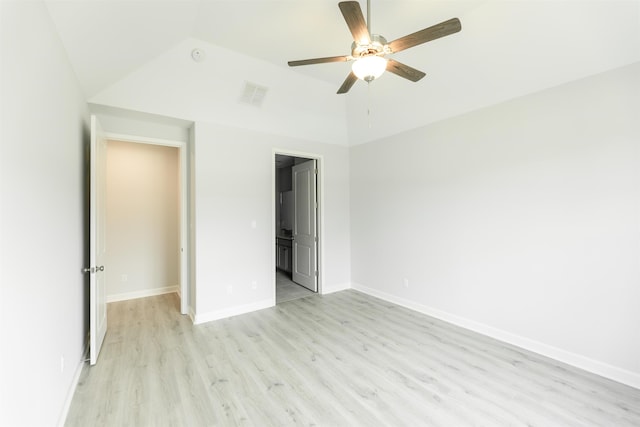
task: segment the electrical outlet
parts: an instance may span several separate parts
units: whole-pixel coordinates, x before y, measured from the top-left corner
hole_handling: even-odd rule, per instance
[[[409,287],[409,280],[406,278],[404,278],[403,281],[404,287],[407,288]]]

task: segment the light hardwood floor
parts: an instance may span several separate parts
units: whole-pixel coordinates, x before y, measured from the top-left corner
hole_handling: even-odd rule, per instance
[[[278,304],[296,299],[316,295],[314,292],[292,281],[288,275],[278,270],[276,273],[276,303]]]
[[[84,368],[68,416],[66,426],[278,426],[295,425],[348,426],[640,426],[640,391],[568,366],[351,290],[328,295],[297,299],[261,311],[196,326],[180,313],[176,294],[108,304],[109,328],[98,366]]]

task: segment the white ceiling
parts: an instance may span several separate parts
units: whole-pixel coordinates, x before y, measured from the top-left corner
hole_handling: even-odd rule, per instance
[[[580,0],[438,1],[372,0],[372,31],[391,40],[456,16],[462,21],[462,32],[398,53],[394,58],[425,72],[427,76],[416,84],[392,75],[385,75],[371,84],[371,94],[365,92],[366,84],[359,81],[347,96],[348,112],[371,97],[380,102],[376,112],[398,125],[389,132],[416,126],[417,121],[434,121],[621,66],[640,61],[640,0]],[[268,0],[199,1],[187,0],[79,0],[75,1],[47,0],[47,6],[88,100],[187,38],[195,38],[287,69],[287,60],[350,54],[351,37],[335,1],[319,0],[272,1]],[[349,63],[333,63],[298,67],[292,71],[329,83],[337,90],[349,71]],[[371,139],[363,129],[354,139]],[[360,4],[366,15],[366,0]]]

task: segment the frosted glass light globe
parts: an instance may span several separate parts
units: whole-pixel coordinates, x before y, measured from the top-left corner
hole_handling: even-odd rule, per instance
[[[366,56],[355,61],[352,66],[353,73],[360,79],[369,82],[381,76],[386,69],[387,61],[382,57],[374,55]]]

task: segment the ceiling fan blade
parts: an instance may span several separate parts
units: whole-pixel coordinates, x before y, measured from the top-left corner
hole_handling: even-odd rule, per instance
[[[370,44],[370,37],[366,22],[358,1],[347,1],[338,3],[341,11],[349,29],[351,32],[355,42],[358,44]]]
[[[354,84],[358,79],[354,73],[350,71],[350,73],[345,80],[337,92],[337,94],[342,94],[347,93]]]
[[[417,45],[433,40],[461,31],[461,24],[458,18],[453,18],[443,22],[392,41],[388,45],[393,53],[398,52]]]
[[[303,60],[289,61],[288,65],[292,67],[294,66],[298,66],[316,64],[322,63],[341,62],[345,62],[351,60],[351,57],[347,56],[335,56],[331,57],[327,57],[310,59]]]
[[[427,74],[421,71],[399,62],[392,59],[388,59],[387,62],[386,71],[388,71],[413,82],[416,82],[421,79]]]

